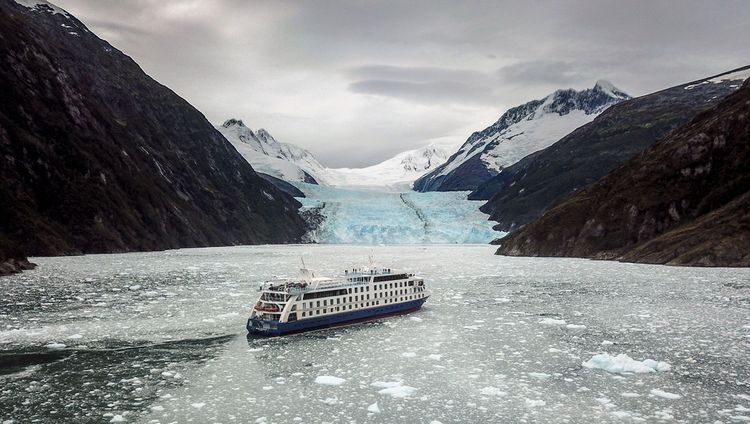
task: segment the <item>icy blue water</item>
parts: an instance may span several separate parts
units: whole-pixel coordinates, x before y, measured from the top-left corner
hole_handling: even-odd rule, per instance
[[[427,193],[409,192],[403,193],[328,187],[302,183],[294,183],[308,197],[298,199],[306,208],[317,208],[326,219],[311,238],[319,243],[388,244],[461,243],[487,243],[504,234],[491,230],[494,222],[488,221],[488,215],[481,213],[478,208],[485,202],[465,200],[468,192],[431,192]]]
[[[750,270],[683,268],[568,259],[512,258],[493,256],[493,246],[393,246],[305,245],[194,249],[164,252],[37,259],[39,269],[0,280],[0,364],[0,422],[37,422],[248,423],[526,422],[530,423],[673,422],[740,422],[750,418]],[[246,338],[243,326],[258,282],[278,274],[294,274],[300,257],[323,274],[362,264],[369,253],[381,264],[418,270],[434,292],[421,312],[360,325],[274,339]],[[647,369],[647,358],[670,365],[658,372],[618,374],[582,364],[605,364],[604,353],[629,355],[629,369]]]

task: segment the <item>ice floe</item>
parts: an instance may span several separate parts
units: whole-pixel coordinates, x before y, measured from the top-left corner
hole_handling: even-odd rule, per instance
[[[663,398],[672,400],[681,398],[682,396],[678,394],[673,393],[664,391],[659,389],[652,389],[650,392],[651,395]]]
[[[565,320],[549,318],[545,318],[541,320],[540,319],[539,323],[545,325],[565,325],[566,321]]]
[[[347,381],[345,379],[333,376],[329,376],[323,375],[325,376],[318,376],[314,381],[316,384],[334,386],[338,386],[343,384]]]
[[[595,355],[587,361],[582,363],[583,367],[591,369],[601,369],[611,373],[625,374],[626,373],[646,373],[670,371],[671,365],[665,362],[648,359],[641,361],[636,360],[625,354],[620,354],[616,356],[609,355],[608,353],[604,353]]]

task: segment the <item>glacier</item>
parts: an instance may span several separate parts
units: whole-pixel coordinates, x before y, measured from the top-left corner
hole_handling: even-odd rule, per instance
[[[487,215],[479,211],[480,201],[466,200],[467,192],[391,192],[322,186],[298,182],[292,183],[305,194],[306,198],[297,198],[303,205],[303,212],[315,211],[321,215],[322,221],[309,235],[309,240],[318,243],[341,244],[485,244],[504,234],[493,230]]]

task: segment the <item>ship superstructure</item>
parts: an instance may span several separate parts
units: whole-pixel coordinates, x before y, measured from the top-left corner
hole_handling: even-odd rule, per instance
[[[369,266],[344,271],[343,275],[336,277],[317,277],[309,270],[304,268],[300,270],[300,276],[295,280],[273,283],[264,283],[260,288],[260,295],[254,306],[247,323],[247,329],[250,333],[266,335],[280,335],[370,320],[387,316],[403,314],[419,310],[429,296],[423,279],[412,273],[396,271],[392,269]]]

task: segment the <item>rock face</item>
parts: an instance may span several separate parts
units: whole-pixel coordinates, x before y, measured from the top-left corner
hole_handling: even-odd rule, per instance
[[[455,154],[451,156],[444,164],[415,181],[414,189],[418,191],[451,191],[474,190],[480,185],[529,154],[545,148],[580,126],[592,120],[598,114],[610,106],[630,97],[607,81],[599,80],[593,88],[580,91],[570,89],[557,91],[540,100],[534,100],[508,110],[492,125],[482,131],[473,133]]]
[[[688,122],[698,114],[716,105],[719,101],[735,91],[750,74],[750,66],[716,76],[667,89],[620,103],[609,108],[594,120],[566,136],[553,145],[518,162],[483,184],[468,197],[474,200],[490,200],[480,209],[497,222],[496,229],[502,231],[512,231],[538,217],[546,210],[558,204],[577,191],[583,189],[664,137],[671,131]]]
[[[299,203],[258,176],[229,143],[218,133],[202,114],[184,100],[146,75],[133,60],[90,32],[80,21],[59,9],[44,3],[24,2],[27,6],[6,0],[0,1],[0,160],[0,236],[29,256],[143,250],[239,244],[296,242],[301,239],[306,226],[298,214]]]
[[[520,230],[502,239],[498,254],[534,256],[568,256],[602,258],[618,258],[625,261],[706,266],[750,266],[750,118],[750,80],[738,90],[621,167],[547,212]]]

